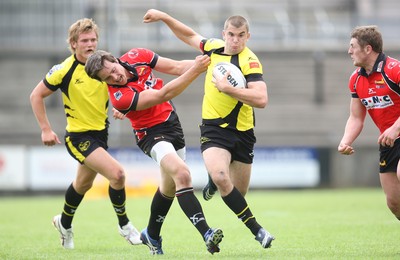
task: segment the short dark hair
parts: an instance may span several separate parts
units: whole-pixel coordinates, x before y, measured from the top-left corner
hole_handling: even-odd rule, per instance
[[[108,52],[101,50],[97,50],[91,55],[89,57],[86,62],[85,66],[85,70],[89,77],[90,77],[99,81],[103,81],[99,78],[98,74],[100,70],[104,69],[104,61],[106,60],[113,63],[118,63],[118,60],[112,55]]]
[[[364,46],[370,45],[374,51],[378,53],[382,53],[383,51],[383,42],[381,33],[379,31],[378,26],[374,25],[370,25],[366,26],[359,26],[353,29],[351,33],[351,38],[355,38],[358,42],[361,47],[366,47]]]
[[[238,15],[234,15],[227,18],[224,24],[224,30],[226,30],[230,24],[231,25],[235,27],[235,28],[239,28],[243,26],[245,26],[248,33],[249,31],[249,23],[245,17]]]

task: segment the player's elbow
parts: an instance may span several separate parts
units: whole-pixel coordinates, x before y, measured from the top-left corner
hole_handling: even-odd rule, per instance
[[[268,102],[268,98],[266,97],[259,97],[257,100],[257,101],[254,106],[254,107],[259,108],[265,108],[267,106]]]
[[[39,101],[40,96],[35,89],[31,92],[31,93],[29,97],[30,99],[30,103],[32,104],[36,102],[38,99]]]

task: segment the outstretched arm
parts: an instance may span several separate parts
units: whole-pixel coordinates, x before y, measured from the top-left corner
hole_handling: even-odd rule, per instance
[[[153,22],[160,21],[164,22],[177,37],[178,38],[190,46],[201,51],[200,47],[200,43],[203,37],[197,33],[191,28],[174,18],[168,14],[155,9],[148,10],[143,19],[143,23],[149,23]]]

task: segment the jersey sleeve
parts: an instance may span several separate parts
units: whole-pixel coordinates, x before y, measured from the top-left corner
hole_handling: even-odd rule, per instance
[[[208,39],[203,39],[200,44],[200,49],[202,50],[203,54],[207,54],[209,57],[213,51],[217,49],[225,47],[224,46],[224,41],[220,39],[215,38],[212,38]]]
[[[358,98],[358,95],[356,91],[356,82],[358,78],[358,70],[355,70],[350,77],[348,87],[352,98]]]
[[[117,88],[110,86],[109,87],[110,100],[114,108],[121,112],[125,114],[130,111],[135,110],[136,110],[137,105],[139,96],[139,92],[133,88],[129,87]]]
[[[159,56],[158,54],[154,52],[149,49],[142,48],[141,50],[140,48],[140,55],[143,55],[144,58],[152,69],[154,68],[158,60]]]
[[[247,82],[262,81],[263,81],[263,68],[262,64],[258,58],[250,49],[246,48],[243,52],[243,57],[240,61],[240,63],[241,69],[245,77]]]
[[[159,56],[158,54],[149,49],[145,48],[133,48],[126,53],[120,58],[121,60],[130,64],[134,64],[132,63],[138,64],[135,66],[140,66],[140,63],[146,64],[152,68],[154,68],[158,60]]]
[[[399,61],[392,59],[386,66],[388,67],[387,71],[385,68],[385,72],[388,73],[389,78],[397,85],[400,86],[400,65]]]
[[[57,64],[52,67],[46,75],[43,81],[47,88],[48,88],[53,91],[56,91],[59,87],[60,86],[65,75],[64,74],[64,68],[63,64]]]

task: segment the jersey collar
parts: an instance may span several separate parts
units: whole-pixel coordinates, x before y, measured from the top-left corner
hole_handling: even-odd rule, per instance
[[[371,72],[371,74],[375,72],[382,72],[383,70],[384,65],[387,55],[381,52],[377,58],[377,59]],[[363,76],[368,76],[368,75],[365,69],[360,67],[359,74]]]

